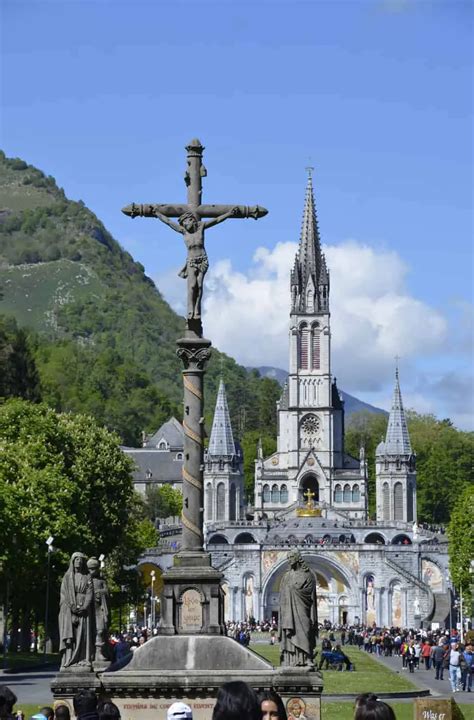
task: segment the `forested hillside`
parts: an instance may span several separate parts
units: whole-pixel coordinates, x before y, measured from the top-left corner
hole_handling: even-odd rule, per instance
[[[0,286],[3,295],[0,311],[7,318],[14,318],[20,328],[27,330],[24,340],[29,346],[38,371],[41,398],[56,409],[90,413],[101,423],[118,432],[126,444],[139,444],[142,429],[151,432],[171,414],[181,417],[181,368],[175,353],[175,341],[183,331],[184,321],[170,308],[144,270],[113,238],[100,221],[83,203],[68,200],[53,178],[19,159],[9,159],[0,153]],[[275,401],[281,392],[278,383],[248,371],[214,348],[206,379],[206,420],[209,427],[221,371],[227,386],[233,424],[242,436],[247,431],[275,432]]]

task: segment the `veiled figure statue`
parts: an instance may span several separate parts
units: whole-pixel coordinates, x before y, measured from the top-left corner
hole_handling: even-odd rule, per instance
[[[61,668],[67,668],[74,665],[89,666],[94,652],[94,645],[92,616],[93,610],[93,583],[86,564],[87,558],[83,553],[77,552],[71,556],[69,567],[64,576],[61,585],[60,600],[59,621]]]
[[[314,667],[313,658],[318,626],[317,619],[316,579],[314,574],[305,562],[298,551],[293,551],[287,556],[291,568],[283,575],[280,588],[280,601],[279,624],[280,658],[282,666],[305,666]]]

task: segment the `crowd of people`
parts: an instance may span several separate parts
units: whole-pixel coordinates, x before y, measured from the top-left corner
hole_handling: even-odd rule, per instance
[[[268,690],[258,693],[246,683],[239,681],[227,682],[219,689],[212,715],[212,720],[288,720],[294,717],[305,720],[305,708],[302,700],[295,698],[292,704],[298,703],[298,707],[293,707],[290,700],[287,709],[279,694],[272,690]],[[99,701],[94,690],[80,690],[73,698],[74,715],[77,720],[121,720],[120,709],[112,701]],[[393,710],[388,704],[379,700],[376,695],[370,693],[360,695],[356,698],[354,720],[397,720]],[[0,720],[15,720],[20,717],[14,713],[14,706],[17,699],[13,692],[6,686],[0,686]],[[31,720],[71,720],[68,706],[64,702],[58,701],[53,708],[45,705]],[[193,720],[193,713],[190,706],[182,702],[175,702],[170,704],[166,712],[166,720]]]
[[[355,645],[367,652],[387,657],[394,656],[400,658],[401,669],[412,673],[421,669],[434,672],[436,680],[444,680],[444,674],[448,675],[452,692],[471,692],[474,672],[474,632],[469,630],[463,643],[457,630],[447,631],[437,630],[432,631],[413,629],[387,628],[382,629],[358,627],[340,630],[342,646],[346,642],[351,645]]]

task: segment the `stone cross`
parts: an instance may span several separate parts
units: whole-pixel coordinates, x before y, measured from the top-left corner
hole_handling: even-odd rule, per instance
[[[204,231],[230,218],[262,218],[269,211],[259,206],[224,205],[220,204],[202,205],[202,178],[207,176],[207,172],[202,162],[204,148],[198,139],[193,139],[186,148],[187,152],[187,167],[184,178],[187,186],[187,204],[132,204],[123,208],[122,212],[132,218],[139,216],[156,218],[184,236],[184,240],[188,251],[187,262],[179,274],[182,278],[187,278],[187,329],[202,338],[201,305],[204,276],[208,268],[208,260],[204,245]],[[171,221],[175,217],[179,218],[178,223]],[[203,222],[203,218],[210,218],[208,222]]]
[[[203,400],[203,377],[206,363],[210,357],[210,341],[202,336],[201,305],[204,276],[208,268],[208,261],[204,245],[204,230],[230,218],[261,218],[269,212],[260,206],[224,205],[202,205],[202,178],[208,174],[202,162],[203,148],[199,140],[193,139],[187,146],[187,167],[184,180],[187,187],[187,204],[130,204],[121,211],[132,218],[139,216],[157,218],[183,236],[188,251],[186,264],[179,274],[187,279],[187,320],[185,336],[177,341],[177,353],[183,363],[184,404],[183,423],[184,435],[183,496],[182,522],[183,526],[182,551],[189,554],[203,554],[203,441],[204,437]],[[178,218],[178,223],[173,222],[170,218]],[[205,223],[202,218],[210,218]]]

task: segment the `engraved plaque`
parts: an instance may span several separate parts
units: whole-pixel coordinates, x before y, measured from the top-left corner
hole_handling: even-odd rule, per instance
[[[182,596],[181,617],[181,627],[184,629],[188,629],[194,631],[199,630],[202,626],[202,609],[200,593],[194,589],[187,589]]]

